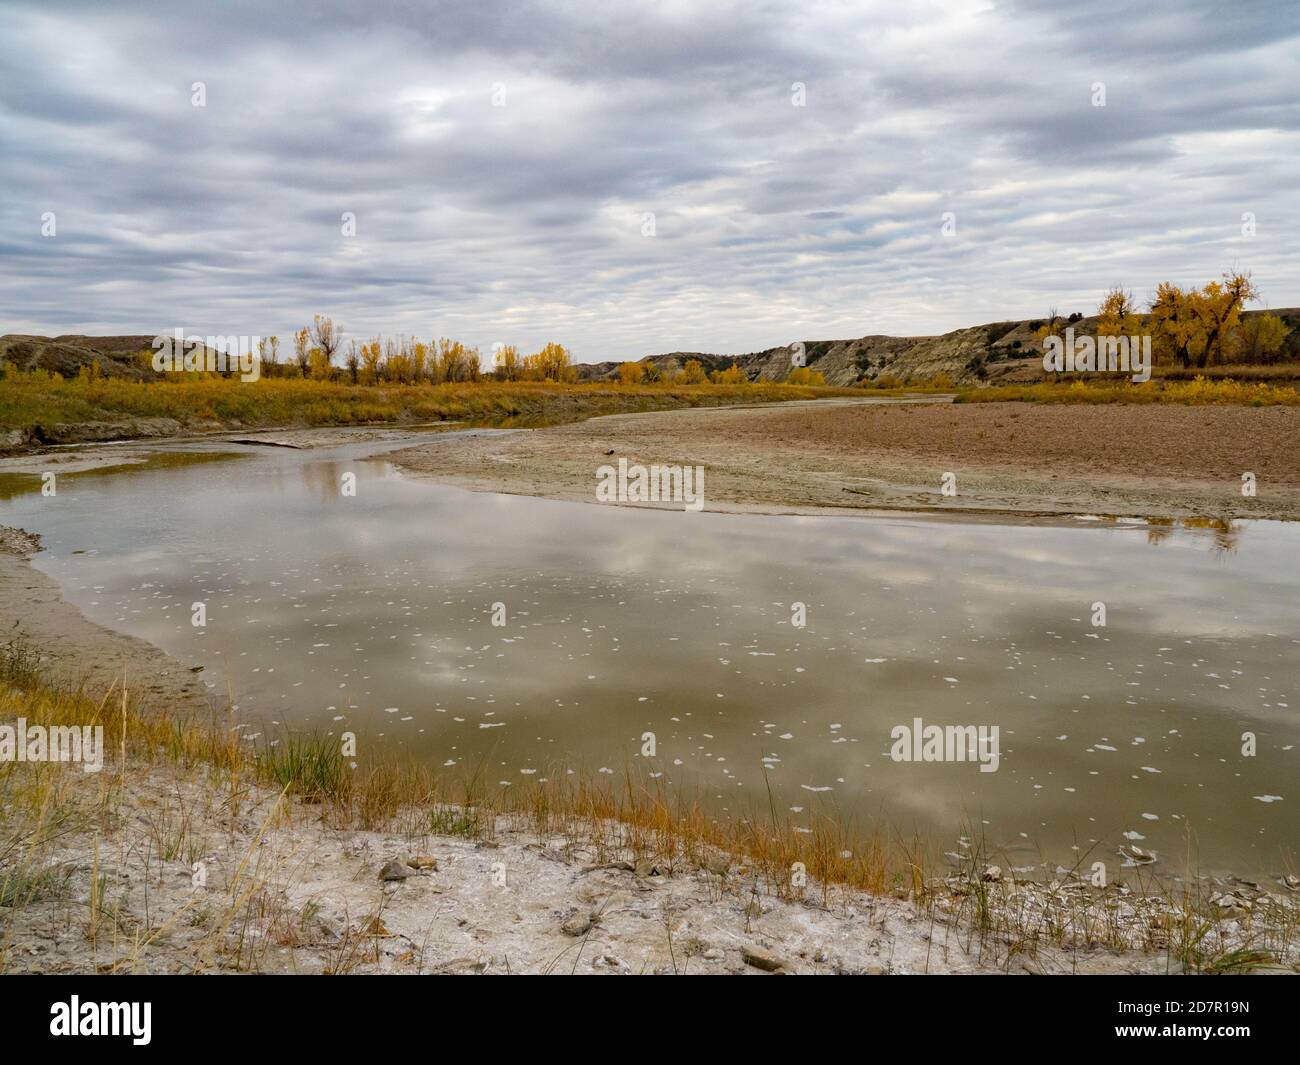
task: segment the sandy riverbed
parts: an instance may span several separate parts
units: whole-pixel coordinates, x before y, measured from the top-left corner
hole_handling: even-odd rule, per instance
[[[848,510],[957,512],[972,516],[1010,515],[1022,518],[1088,514],[1169,518],[1299,518],[1300,510],[1300,409],[1285,407],[1122,405],[953,404],[945,402],[888,405],[863,401],[615,415],[551,428],[448,438],[397,452],[389,456],[407,470],[468,489],[594,502],[597,467],[626,458],[630,463],[704,466],[706,510],[784,513],[841,513]],[[1243,472],[1255,473],[1258,494],[1245,498],[1241,489]],[[957,496],[945,498],[940,487],[947,471],[956,475]]]

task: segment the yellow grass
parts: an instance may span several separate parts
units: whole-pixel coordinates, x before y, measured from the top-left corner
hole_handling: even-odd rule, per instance
[[[370,386],[302,379],[267,378],[247,383],[210,374],[151,383],[115,379],[63,378],[43,371],[9,372],[0,384],[0,430],[166,417],[193,431],[234,426],[250,428],[377,424],[417,424],[447,421],[490,423],[553,424],[607,413],[812,398],[835,391],[783,384],[695,385],[622,385],[609,382],[562,384],[546,382],[496,382]]]
[[[1095,382],[1080,379],[1028,385],[996,386],[962,391],[957,398],[958,403],[1014,401],[1045,403],[1106,404],[1111,403],[1156,403],[1194,405],[1249,405],[1253,406],[1300,405],[1300,393],[1294,387],[1255,382],[1209,378],[1200,374],[1190,381],[1155,379],[1141,384],[1129,381]]]

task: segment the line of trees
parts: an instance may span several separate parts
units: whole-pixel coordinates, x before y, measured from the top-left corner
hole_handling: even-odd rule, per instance
[[[1154,360],[1159,365],[1202,368],[1233,363],[1267,363],[1300,356],[1300,324],[1293,326],[1279,316],[1267,313],[1242,316],[1247,302],[1259,299],[1258,289],[1248,274],[1229,273],[1201,287],[1182,288],[1170,282],[1160,283],[1145,312],[1139,310],[1132,293],[1117,287],[1107,292],[1097,310],[1097,334],[1108,336],[1151,335]],[[1080,314],[1061,319],[1054,308],[1037,334],[1039,338],[1062,335],[1066,327],[1081,319]]]
[[[706,372],[699,360],[689,359],[680,369],[672,366],[662,368],[653,362],[621,362],[617,370],[620,383],[627,385],[646,383],[656,383],[668,385],[693,385],[708,382],[721,385],[747,384],[748,378],[736,361],[726,368]],[[787,378],[787,383],[799,385],[825,385],[824,375],[803,366],[792,369]]]
[[[747,376],[735,361],[727,368],[706,372],[699,360],[690,359],[680,368],[671,365],[664,367],[652,362],[624,362],[619,364],[617,371],[620,383],[628,385],[653,383],[671,386],[702,384],[706,382],[731,385],[747,383]]]
[[[488,376],[498,380],[574,382],[578,373],[565,346],[550,341],[538,352],[523,357],[514,345],[502,345],[495,352],[493,369],[484,371],[479,349],[446,337],[424,342],[412,337],[375,337],[359,344],[355,337],[343,349],[343,331],[330,317],[316,314],[312,325],[295,332],[292,362],[279,363],[279,337],[263,337],[259,351],[264,377],[298,376],[318,380],[343,380],[354,384],[478,382]]]
[[[483,370],[479,350],[445,337],[426,343],[413,337],[376,337],[359,344],[354,338],[343,348],[342,329],[327,316],[315,315],[313,324],[295,332],[292,362],[278,362],[279,337],[262,338],[260,350],[263,377],[299,376],[316,380],[349,381],[354,384],[476,382],[488,378],[503,381],[548,381],[571,384],[579,374],[568,349],[552,341],[533,354],[523,355],[515,345],[497,345],[491,370]],[[708,373],[699,360],[690,359],[681,367],[661,367],[652,362],[622,362],[617,369],[619,382],[626,384],[698,385],[708,383],[731,385],[747,383],[747,376],[737,363]],[[790,373],[789,384],[824,385],[824,376],[800,366]]]

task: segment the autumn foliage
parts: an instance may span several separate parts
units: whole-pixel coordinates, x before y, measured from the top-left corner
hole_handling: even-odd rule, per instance
[[[1230,273],[1201,287],[1182,288],[1170,281],[1159,284],[1144,313],[1136,304],[1132,294],[1117,287],[1110,290],[1099,305],[1095,330],[1099,336],[1151,336],[1156,365],[1171,367],[1200,369],[1231,364],[1266,364],[1281,357],[1290,337],[1290,326],[1278,316],[1266,313],[1244,317],[1246,304],[1259,298],[1258,288],[1247,274]],[[1037,337],[1061,336],[1072,320],[1059,318],[1053,310],[1045,324],[1037,330]]]

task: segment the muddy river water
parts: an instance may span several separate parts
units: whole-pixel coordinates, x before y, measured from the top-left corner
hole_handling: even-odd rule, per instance
[[[1122,865],[1121,849],[1136,843],[1170,876],[1185,870],[1189,846],[1200,869],[1271,877],[1290,869],[1299,841],[1300,524],[1241,522],[1228,529],[1099,522],[1047,527],[881,517],[786,517],[652,511],[467,492],[404,476],[382,457],[411,437],[305,450],[208,443],[171,445],[166,451],[241,452],[241,458],[61,478],[56,498],[25,491],[0,502],[0,522],[43,534],[46,550],[34,560],[93,621],[149,640],[202,672],[214,694],[232,692],[249,737],[287,727],[341,733],[510,786],[564,767],[619,776],[632,764],[733,813],[768,807],[768,793],[797,822],[823,809],[952,842],[972,825],[1017,867],[1095,857]],[[984,760],[899,760],[922,749],[897,738],[918,725],[985,727]],[[204,603],[206,625],[193,625],[193,604]],[[641,762],[649,733],[655,756]]]

